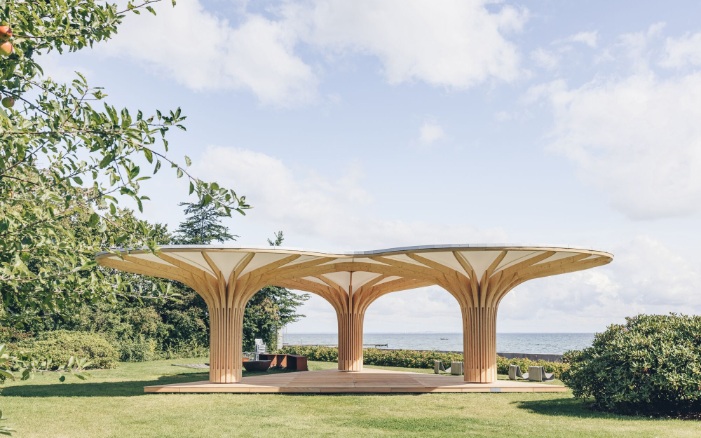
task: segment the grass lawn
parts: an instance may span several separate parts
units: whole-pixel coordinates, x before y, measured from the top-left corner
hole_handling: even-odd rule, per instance
[[[701,436],[701,423],[694,421],[665,420],[608,415],[590,411],[568,393],[534,394],[530,393],[492,394],[349,395],[181,394],[143,394],[143,387],[147,385],[206,380],[208,375],[203,370],[172,366],[172,364],[202,363],[204,359],[178,359],[141,363],[122,363],[117,369],[92,371],[89,380],[81,381],[71,375],[61,384],[56,373],[47,373],[25,382],[7,382],[0,398],[0,407],[17,437],[184,437],[387,436],[553,436],[652,437]],[[310,362],[310,370],[336,367],[333,363]]]

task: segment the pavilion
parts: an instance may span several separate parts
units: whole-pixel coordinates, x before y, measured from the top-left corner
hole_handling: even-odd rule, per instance
[[[338,370],[359,372],[363,370],[363,324],[365,312],[374,301],[388,293],[435,285],[443,288],[454,297],[461,310],[463,326],[464,382],[490,384],[496,381],[496,322],[499,303],[510,290],[527,280],[587,269],[611,263],[612,254],[594,250],[560,247],[490,245],[434,245],[348,253],[329,253],[272,247],[262,248],[243,248],[219,246],[165,246],[154,252],[147,250],[117,250],[97,254],[97,260],[100,265],[132,273],[176,280],[194,289],[207,303],[210,319],[210,384],[240,383],[242,379],[242,338],[244,309],[250,298],[264,286],[273,285],[317,294],[329,302],[336,312],[338,324]]]

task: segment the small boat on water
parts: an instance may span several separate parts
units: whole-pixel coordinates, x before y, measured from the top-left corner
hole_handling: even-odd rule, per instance
[[[440,340],[448,340],[448,338],[445,338],[441,337]]]

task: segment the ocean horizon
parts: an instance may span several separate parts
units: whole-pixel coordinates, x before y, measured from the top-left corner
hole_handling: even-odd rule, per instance
[[[580,350],[591,346],[596,333],[497,333],[497,353],[554,354],[560,355],[569,350]],[[400,349],[450,351],[462,351],[462,333],[420,332],[414,333],[364,333],[363,340],[364,346],[386,349]],[[283,333],[283,345],[314,345],[337,346],[338,341],[336,333]]]

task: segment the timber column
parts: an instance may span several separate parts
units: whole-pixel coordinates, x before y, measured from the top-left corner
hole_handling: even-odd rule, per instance
[[[215,307],[209,306],[210,322],[210,364],[209,381],[213,383],[236,383],[242,380],[242,341],[244,308],[230,307]]]
[[[337,312],[338,324],[338,369],[342,371],[362,371],[363,367],[363,328],[364,312],[356,311],[348,312]]]
[[[461,306],[463,322],[464,373],[464,381],[471,383],[491,383],[497,380],[496,345],[496,327],[497,307],[473,307]]]

